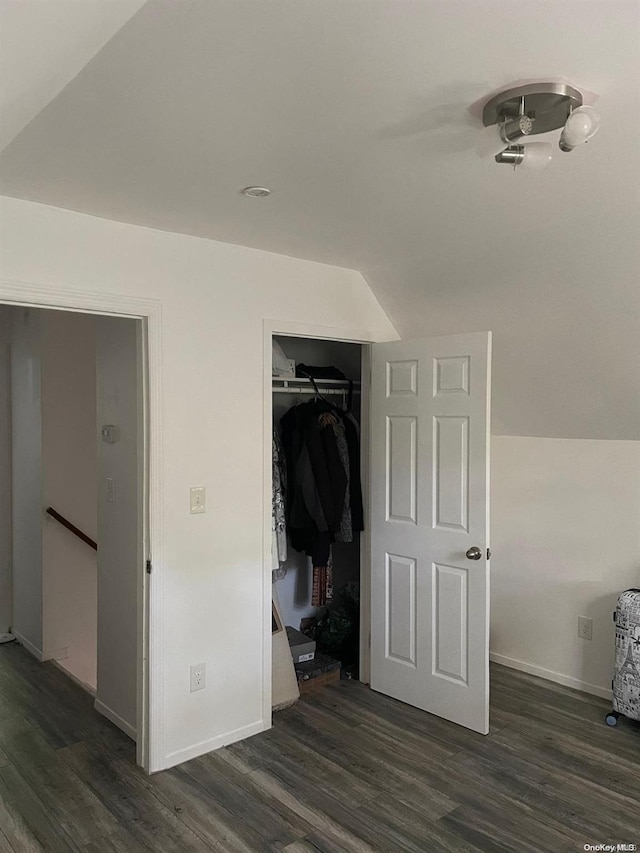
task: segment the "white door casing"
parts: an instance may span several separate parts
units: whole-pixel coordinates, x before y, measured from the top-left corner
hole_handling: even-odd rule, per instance
[[[372,351],[371,402],[371,688],[486,735],[489,725],[489,473],[491,332],[373,344]],[[472,547],[480,549],[480,560],[467,559],[465,552]]]

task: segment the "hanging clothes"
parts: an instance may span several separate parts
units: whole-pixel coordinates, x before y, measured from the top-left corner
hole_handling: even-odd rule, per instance
[[[332,572],[331,543],[336,542],[352,542],[354,533],[363,530],[363,516],[360,474],[360,452],[358,430],[353,416],[318,398],[291,408],[281,419],[282,442],[286,463],[288,488],[287,497],[287,524],[292,546],[310,556],[313,568],[313,586],[312,603],[320,607],[332,598]]]
[[[339,528],[343,512],[346,490],[346,473],[340,457],[334,431],[321,426],[319,415],[330,412],[331,407],[321,400],[316,400],[293,407],[281,419],[282,442],[287,463],[287,472],[289,487],[287,506],[287,519],[292,545],[295,549],[308,554],[315,566],[326,566],[329,556],[329,546]]]
[[[350,486],[350,462],[348,445],[346,440],[344,423],[333,414],[333,421],[332,428],[335,434],[339,454],[345,472],[346,480],[346,488],[342,516],[340,522],[340,528],[335,537],[336,541],[349,543],[353,541],[352,517],[351,509]]]
[[[352,528],[353,532],[360,532],[364,530],[364,515],[361,482],[360,432],[359,425],[352,412],[348,411],[342,414],[342,421],[344,425],[349,458],[349,493]]]
[[[287,561],[287,536],[285,503],[286,481],[286,472],[282,448],[278,432],[274,428],[272,442],[272,476],[273,480],[272,499],[272,569],[278,571],[282,563]]]
[[[327,566],[313,566],[313,579],[311,605],[317,607],[324,606],[333,599],[333,573],[332,556],[330,552]]]

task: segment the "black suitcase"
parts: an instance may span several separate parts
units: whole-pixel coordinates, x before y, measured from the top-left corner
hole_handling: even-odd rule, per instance
[[[611,726],[616,726],[620,714],[634,720],[640,720],[640,589],[629,589],[619,596],[614,618],[616,624],[615,643],[615,676],[612,683],[613,699],[613,710],[606,716],[606,723]]]

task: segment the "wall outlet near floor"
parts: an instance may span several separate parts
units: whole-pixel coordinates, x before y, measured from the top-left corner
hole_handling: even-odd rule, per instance
[[[190,692],[193,692],[204,689],[206,685],[206,666],[204,662],[199,664],[190,665]]]
[[[588,640],[592,640],[593,632],[593,624],[592,619],[584,616],[578,616],[578,636],[583,639]]]

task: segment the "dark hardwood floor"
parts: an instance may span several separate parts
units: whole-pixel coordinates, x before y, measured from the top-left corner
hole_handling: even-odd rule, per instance
[[[273,730],[149,778],[134,765],[134,744],[92,709],[92,700],[52,664],[39,664],[20,646],[13,644],[0,647],[0,851],[83,851],[87,853],[152,851],[285,851],[289,853],[383,851],[519,851],[582,851],[585,844],[640,844],[640,726],[624,721],[614,730],[603,725],[607,702],[500,667],[492,668],[492,732],[485,738],[375,693],[356,682],[345,681],[276,715]]]

